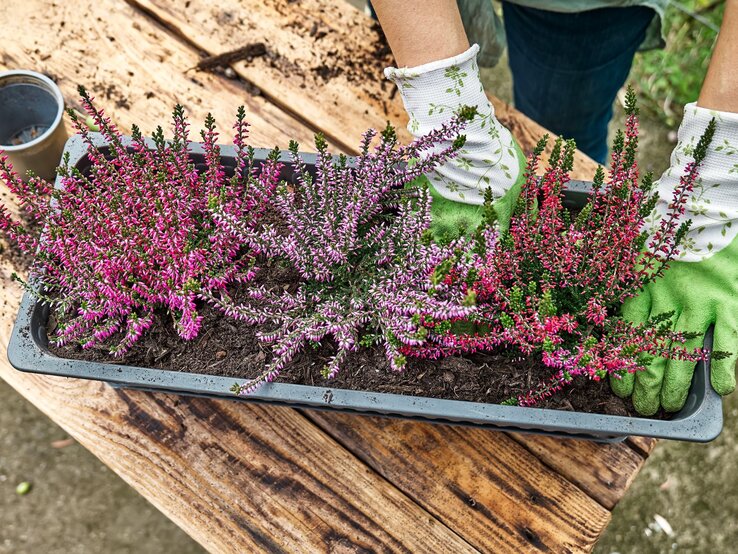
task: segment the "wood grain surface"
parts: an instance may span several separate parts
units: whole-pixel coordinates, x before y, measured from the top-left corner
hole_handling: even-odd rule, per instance
[[[100,383],[22,374],[7,365],[5,351],[21,292],[9,279],[19,261],[0,259],[3,297],[0,318],[0,376],[70,433],[207,549],[216,552],[468,552],[588,552],[609,521],[610,513],[655,443],[641,440],[610,446],[458,428],[327,413],[302,414],[290,409],[117,390]],[[327,0],[224,2],[145,0],[85,0],[73,3],[28,0],[23,3],[0,4],[0,69],[28,68],[47,73],[59,83],[69,106],[76,106],[76,84],[84,84],[125,132],[136,122],[146,131],[166,119],[175,102],[185,105],[196,133],[209,110],[216,116],[226,141],[237,106],[247,106],[254,146],[285,145],[290,137],[308,145],[314,130],[325,131],[337,146],[351,152],[362,131],[390,120],[404,126],[404,112],[379,73],[361,79],[349,71],[324,79],[320,67],[340,67],[335,59],[375,48],[376,31],[364,16]],[[221,53],[260,40],[280,56],[271,65],[267,56],[234,64],[238,80],[193,70],[201,55]],[[528,149],[537,140],[542,128],[501,103],[497,112]],[[594,163],[581,160],[579,178],[589,177]]]
[[[270,55],[234,64],[233,68],[241,77],[257,86],[274,103],[317,128],[348,152],[354,152],[361,133],[368,127],[383,127],[388,120],[399,127],[401,139],[409,140],[409,134],[405,128],[407,121],[400,96],[394,93],[394,85],[385,81],[382,71],[392,59],[383,57],[377,29],[363,13],[341,2],[325,0],[302,0],[295,2],[280,0],[249,1],[227,0],[212,3],[207,0],[191,0],[185,3],[175,0],[127,0],[132,4],[144,10],[185,40],[212,56],[253,43],[264,43]],[[525,151],[530,151],[546,131],[543,127],[490,94],[499,120],[511,130]],[[589,157],[577,152],[572,176],[577,179],[591,179],[597,166]]]
[[[629,437],[627,440],[628,444],[637,451],[641,453],[642,455],[647,456],[651,453],[658,443],[658,439],[653,438],[649,437]]]
[[[307,416],[329,432],[343,445],[450,527],[464,530],[464,538],[484,552],[521,552],[532,546],[541,551],[583,551],[592,547],[609,520],[609,511],[577,487],[551,470],[505,434],[453,426],[420,423],[376,417],[360,417],[322,412],[306,412]]]
[[[2,364],[0,375],[208,550],[215,552],[450,552],[475,552],[474,548],[388,482],[292,409],[249,406],[241,403],[177,397],[172,395],[116,390],[101,383],[17,374]]]
[[[510,436],[535,454],[550,467],[585,491],[608,509],[612,509],[624,494],[646,460],[642,454],[622,444],[599,444],[584,440],[570,439],[559,439],[542,436],[516,433]]]

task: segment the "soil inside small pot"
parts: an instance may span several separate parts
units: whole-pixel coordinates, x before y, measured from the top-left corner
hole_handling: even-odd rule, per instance
[[[9,145],[17,146],[34,140],[40,136],[48,130],[48,126],[40,125],[33,125],[23,129],[10,138]]]
[[[477,402],[498,403],[525,392],[550,377],[552,370],[531,360],[522,359],[504,351],[466,356],[454,356],[434,361],[409,358],[404,371],[398,373],[391,370],[381,346],[363,348],[352,354],[341,372],[333,379],[323,378],[320,371],[336,350],[329,340],[324,340],[317,348],[306,347],[278,377],[278,382]],[[65,358],[231,377],[235,382],[242,383],[260,374],[271,358],[270,346],[257,340],[255,327],[227,317],[213,307],[203,306],[200,313],[204,318],[200,335],[192,341],[185,342],[176,334],[171,317],[164,311],[157,313],[155,325],[122,359],[113,358],[104,347],[83,350],[79,346],[51,347],[53,354]],[[623,400],[611,393],[608,383],[580,379],[564,390],[540,403],[536,407],[626,416],[638,416],[629,400]],[[270,288],[296,286],[298,276],[290,270],[279,267],[262,267],[255,282]],[[237,301],[245,289],[232,291],[233,298]],[[52,313],[49,329],[53,333],[54,325]],[[656,418],[666,418],[663,413]]]

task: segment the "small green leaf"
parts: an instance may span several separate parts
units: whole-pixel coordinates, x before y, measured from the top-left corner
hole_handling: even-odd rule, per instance
[[[15,491],[17,495],[22,496],[27,494],[31,491],[32,485],[30,482],[25,481],[18,484]]]

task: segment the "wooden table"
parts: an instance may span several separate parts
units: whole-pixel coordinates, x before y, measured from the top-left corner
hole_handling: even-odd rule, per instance
[[[14,269],[6,260],[0,268],[4,296],[0,314],[0,376],[68,432],[207,549],[218,552],[527,552],[577,552],[590,550],[609,522],[611,511],[642,466],[654,443],[643,439],[605,445],[376,418],[295,410],[112,389],[103,383],[21,374],[7,365],[4,352],[21,292],[8,278]],[[46,72],[58,82],[70,107],[76,104],[76,84],[84,84],[125,132],[137,121],[146,131],[163,122],[176,102],[183,103],[196,130],[210,110],[221,124],[224,141],[228,140],[237,105],[246,104],[251,124],[251,143],[257,146],[285,145],[291,137],[309,146],[313,131],[321,130],[337,149],[353,153],[362,130],[391,121],[403,127],[406,120],[401,104],[381,75],[384,59],[371,21],[339,0],[219,0],[80,0],[15,0],[0,3],[0,69],[25,68]],[[254,42],[264,42],[268,54],[233,66],[237,79],[192,70],[202,56],[222,53]],[[540,127],[496,100],[499,116],[528,150],[543,131]],[[576,166],[579,178],[591,177],[595,164],[580,156]]]

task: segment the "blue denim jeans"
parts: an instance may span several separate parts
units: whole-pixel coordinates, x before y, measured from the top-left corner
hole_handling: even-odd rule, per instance
[[[578,148],[600,163],[604,163],[608,154],[607,137],[608,124],[613,114],[613,104],[617,93],[627,78],[635,54],[655,13],[650,7],[606,8],[576,13],[559,13],[524,7],[503,1],[503,16],[507,37],[510,67],[513,78],[514,101],[516,108],[558,135],[575,139]]]

